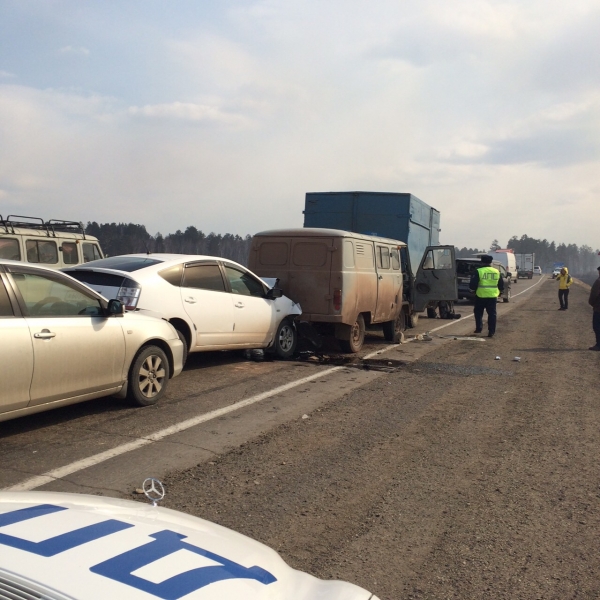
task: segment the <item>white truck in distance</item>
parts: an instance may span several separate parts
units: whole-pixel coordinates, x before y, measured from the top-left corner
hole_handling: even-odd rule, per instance
[[[518,271],[518,277],[532,279],[534,273],[535,255],[532,253],[528,254],[515,254],[516,263]]]

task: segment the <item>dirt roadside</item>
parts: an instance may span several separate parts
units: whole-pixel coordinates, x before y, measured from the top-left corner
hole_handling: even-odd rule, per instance
[[[555,282],[547,281],[526,302],[500,319],[496,338],[483,341],[452,341],[396,373],[390,373],[297,421],[291,422],[215,460],[167,477],[167,494],[164,505],[208,519],[249,535],[276,549],[291,566],[322,577],[349,580],[376,593],[382,600],[462,598],[560,599],[600,597],[600,485],[597,454],[600,447],[600,396],[598,389],[600,354],[586,350],[593,343],[587,285],[572,286],[569,311],[559,313]]]

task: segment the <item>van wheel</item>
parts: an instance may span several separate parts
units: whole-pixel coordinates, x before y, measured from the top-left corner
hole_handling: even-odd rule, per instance
[[[435,308],[427,308],[427,317],[433,319],[437,318],[437,312]]]
[[[149,406],[154,404],[165,394],[170,374],[169,362],[163,350],[156,346],[145,346],[137,355],[130,369],[128,383],[128,399],[133,403],[139,406]]]
[[[365,323],[362,314],[359,314],[354,324],[352,325],[349,340],[339,340],[339,343],[342,350],[347,353],[356,353],[360,351],[364,343],[365,331]]]
[[[383,323],[382,327],[385,340],[394,344],[399,344],[402,340],[402,335],[406,328],[406,319],[404,311],[401,311],[395,320]]]

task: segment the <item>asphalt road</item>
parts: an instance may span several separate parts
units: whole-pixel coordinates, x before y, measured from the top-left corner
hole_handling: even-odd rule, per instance
[[[17,419],[0,424],[0,489],[37,489],[127,495],[149,475],[163,477],[171,470],[192,466],[226,452],[255,437],[384,376],[383,372],[301,361],[255,362],[233,352],[191,354],[182,374],[171,381],[167,396],[156,406],[132,409],[125,401],[105,398]],[[473,327],[472,317],[456,321],[432,320],[422,316],[416,328],[407,331],[407,343],[399,346],[389,346],[378,332],[368,332],[366,345],[359,356],[396,361],[413,361],[448,341],[436,335],[469,333]],[[513,288],[518,296],[509,304],[499,304],[499,315],[510,312],[534,293],[541,280],[522,280]],[[434,342],[411,341],[412,336],[437,328]],[[456,309],[467,317],[472,314],[472,306],[464,305]],[[237,407],[238,403],[256,400],[252,405]],[[278,391],[282,386],[291,386],[288,390]],[[217,411],[232,411],[221,415]]]

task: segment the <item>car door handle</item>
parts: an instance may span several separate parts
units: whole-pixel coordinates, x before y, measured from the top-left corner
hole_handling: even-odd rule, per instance
[[[186,299],[185,297],[185,302],[192,304],[197,302],[196,301],[194,297],[187,297]]]
[[[49,331],[48,329],[45,329],[40,332],[34,334],[34,338],[39,339],[50,339],[56,337],[55,333]]]
[[[382,280],[383,278],[382,274],[381,276],[380,274],[378,277],[379,280]]]
[[[245,305],[241,302],[237,302],[235,305],[235,307],[240,308],[244,308]]]

